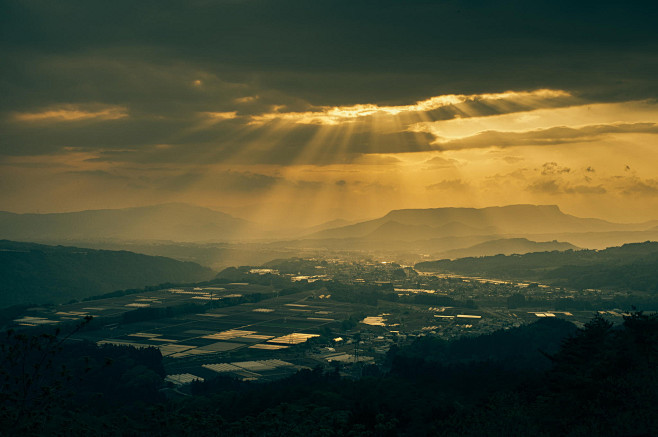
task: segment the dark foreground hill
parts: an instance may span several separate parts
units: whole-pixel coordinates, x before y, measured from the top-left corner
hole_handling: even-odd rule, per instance
[[[471,257],[452,260],[445,259],[418,263],[415,267],[418,271],[437,272],[448,272],[467,275],[484,275],[490,277],[548,281],[575,288],[617,288],[615,289],[658,292],[658,242],[645,242],[628,244],[599,251],[593,250],[543,252],[509,256],[501,255],[475,258]]]
[[[94,250],[74,247],[54,246],[0,240],[0,307],[23,303],[59,303],[120,289],[141,287],[168,282],[195,282],[209,279],[215,274],[212,270],[191,262],[183,262],[163,257],[148,256],[125,251]]]

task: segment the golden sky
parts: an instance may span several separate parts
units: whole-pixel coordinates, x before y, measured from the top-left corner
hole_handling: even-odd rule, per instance
[[[5,62],[0,83],[5,98],[0,107],[0,210],[19,212],[57,212],[183,202],[210,207],[257,221],[309,225],[338,218],[355,219],[379,216],[392,209],[455,206],[478,207],[521,203],[556,204],[571,214],[628,222],[658,219],[658,104],[656,100],[657,37],[650,12],[608,3],[570,7],[567,2],[523,4],[527,15],[509,14],[517,5],[498,6],[484,1],[478,8],[459,3],[381,2],[376,14],[361,3],[262,2],[190,2],[159,7],[146,1],[138,11],[131,2],[81,4],[64,1],[59,9],[42,2],[9,1],[4,11],[6,35],[1,46]],[[584,19],[593,9],[600,19],[594,25]],[[431,27],[439,16],[446,25]]]

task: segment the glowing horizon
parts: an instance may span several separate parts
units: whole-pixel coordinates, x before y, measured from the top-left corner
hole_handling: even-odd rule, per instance
[[[542,6],[522,24],[507,5],[490,9],[473,6],[458,14],[443,4],[398,9],[384,5],[376,17],[362,4],[350,6],[365,17],[357,23],[347,18],[352,12],[330,13],[322,5],[304,6],[311,27],[274,8],[270,24],[256,25],[244,17],[259,16],[250,2],[208,2],[188,7],[184,15],[162,6],[174,20],[164,33],[155,21],[144,20],[140,27],[100,5],[86,4],[75,17],[42,5],[15,5],[20,11],[8,25],[9,40],[2,47],[7,66],[0,82],[5,98],[0,105],[0,210],[27,212],[117,208],[175,201],[205,206],[245,218],[285,226],[305,226],[340,218],[348,220],[379,216],[393,209],[456,206],[479,207],[522,203],[559,205],[564,211],[579,216],[631,222],[658,218],[658,179],[653,166],[658,160],[658,95],[655,90],[649,21],[638,15],[628,28],[615,17],[601,11],[601,26],[570,40],[544,31]],[[561,13],[554,23],[571,23],[574,33],[591,11],[575,7]],[[89,33],[85,18],[99,15],[111,25]],[[623,50],[606,40],[613,34],[627,37]],[[410,26],[441,16],[442,26]],[[230,29],[248,29],[237,39]],[[54,31],[64,22],[70,32]],[[208,24],[207,16],[223,22]],[[489,32],[492,21],[501,26]]]

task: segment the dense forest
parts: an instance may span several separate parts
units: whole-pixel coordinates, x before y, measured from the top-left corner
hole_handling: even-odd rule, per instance
[[[121,289],[154,285],[166,282],[195,282],[209,279],[215,274],[212,270],[191,262],[183,262],[163,257],[148,256],[125,251],[96,250],[62,246],[52,246],[0,240],[0,307],[25,303],[60,303]]]
[[[187,394],[164,388],[162,358],[158,350],[67,342],[65,333],[5,333],[1,347],[0,370],[0,428],[8,435],[153,435],[328,436],[517,435],[532,436],[653,435],[658,424],[658,316],[633,312],[617,327],[597,315],[581,329],[561,319],[543,319],[528,325],[474,338],[463,338],[449,342],[424,336],[403,347],[392,347],[382,365],[363,365],[357,378],[344,377],[341,368],[304,370],[286,379],[269,383],[250,383],[219,376],[215,379],[194,383]]]
[[[619,247],[613,247],[598,251],[592,250],[540,252],[521,255],[501,255],[473,258],[463,258],[455,260],[442,260],[417,263],[415,268],[420,271],[449,272],[467,275],[487,275],[491,277],[520,279],[549,282],[578,289],[591,288],[608,288],[652,292],[658,292],[658,242],[630,243]]]

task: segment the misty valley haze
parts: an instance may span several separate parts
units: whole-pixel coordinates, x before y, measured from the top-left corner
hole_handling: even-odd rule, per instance
[[[0,238],[108,249],[124,249],[151,255],[161,255],[185,261],[193,261],[215,269],[237,265],[260,264],[272,259],[304,253],[311,255],[335,253],[351,250],[364,254],[371,253],[414,261],[424,256],[449,258],[585,248],[598,249],[630,242],[639,242],[658,239],[658,221],[630,224],[615,223],[599,219],[575,217],[564,213],[556,206],[517,205],[485,208],[452,208],[396,210],[378,218],[346,225],[330,222],[314,227],[291,230],[284,221],[279,227],[266,226],[208,209],[182,204],[166,204],[146,207],[53,214],[28,214],[0,213]]]
[[[58,0],[2,0],[0,7],[0,436],[383,436],[652,436],[658,428],[658,36],[658,8],[648,1],[334,0]]]

